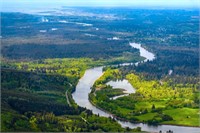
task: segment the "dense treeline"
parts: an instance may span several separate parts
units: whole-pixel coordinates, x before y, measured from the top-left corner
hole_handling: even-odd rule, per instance
[[[168,50],[165,49],[161,50],[156,49],[157,54],[157,58],[155,60],[148,62],[139,64],[138,66],[133,66],[135,65],[122,67],[121,68],[123,75],[125,75],[132,72],[136,72],[143,77],[148,80],[153,79],[158,79],[158,80],[162,79],[162,80],[170,78],[171,79],[176,83],[181,83],[186,84],[190,83],[193,84],[197,84],[199,80],[198,76],[199,74],[199,61],[198,52],[196,49],[195,51],[187,49],[185,50],[180,49],[178,50],[174,49]]]
[[[1,116],[1,121],[2,127],[1,131],[34,131],[69,132],[88,132],[97,131],[101,132],[116,131],[126,131],[126,129],[122,128],[116,121],[110,118],[105,118],[93,115],[91,111],[87,110],[84,108],[73,106],[69,106],[66,100],[65,95],[65,91],[71,89],[69,88],[73,86],[68,86],[66,83],[69,81],[67,77],[63,76],[55,75],[49,75],[38,73],[28,72],[9,69],[2,69],[1,78],[2,87],[1,90],[1,103],[2,101],[1,108],[2,109]],[[141,131],[141,129],[134,129],[130,131]]]
[[[71,132],[91,132],[96,131],[103,132],[114,131],[112,132],[125,131],[141,131],[141,128],[131,129],[125,129],[120,126],[114,119],[101,117],[95,115],[90,111],[76,105],[73,100],[71,94],[74,90],[77,83],[79,79],[87,68],[105,63],[105,61],[101,61],[95,62],[91,59],[76,59],[70,58],[72,59],[51,59],[32,61],[21,62],[2,59],[1,65],[2,69],[1,74],[1,90],[2,94],[1,101],[2,113],[1,115],[2,131],[32,131]]]
[[[78,114],[84,109],[78,108],[76,109],[68,106],[65,97],[65,93],[66,89],[70,89],[70,86],[65,83],[69,82],[67,78],[62,76],[52,76],[27,72],[20,72],[16,70],[8,70],[2,69],[1,77],[2,89],[2,103],[8,104],[12,109],[18,111],[18,112],[23,114],[28,111],[33,111],[33,112],[37,111],[41,112],[45,111],[48,112],[52,112],[56,115],[71,114]]]
[[[5,46],[2,50],[2,53],[5,57],[13,59],[23,59],[30,58],[35,59],[52,58],[56,58],[79,57],[86,57],[98,59],[103,58],[118,57],[123,56],[124,51],[133,53],[138,52],[136,49],[131,49],[131,47],[127,44],[129,43],[123,44],[121,44],[117,42],[110,42],[104,45],[100,44],[93,45],[95,44],[86,44],[78,45],[74,44],[64,45],[36,45],[38,44],[32,45],[29,44],[25,45],[18,45],[8,46],[10,47]]]
[[[2,123],[2,131],[12,131],[25,132],[23,131],[30,132],[81,132],[92,132],[96,131],[101,132],[107,132],[111,131],[116,132],[133,131],[137,132],[142,130],[139,128],[128,130],[120,127],[120,126],[115,120],[110,118],[100,117],[96,115],[92,115],[92,114],[87,112],[83,113],[80,115],[71,115],[57,116],[50,112],[27,112],[23,115],[16,114],[15,112],[9,113],[11,112],[4,112],[2,115],[3,122]]]

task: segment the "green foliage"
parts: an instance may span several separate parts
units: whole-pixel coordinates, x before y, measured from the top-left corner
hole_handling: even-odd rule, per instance
[[[160,113],[156,115],[151,119],[147,120],[147,123],[151,125],[157,125],[162,122],[165,121],[171,121],[174,119],[170,116],[165,114],[160,114]]]
[[[91,131],[140,131],[140,128],[123,130],[112,120],[91,115],[86,118],[90,123],[83,121],[79,115],[84,110],[74,105],[70,94],[74,89],[78,81],[86,69],[95,66],[140,60],[138,50],[130,48],[125,40],[129,40],[143,44],[147,48],[155,53],[157,58],[153,61],[140,64],[137,67],[133,66],[124,67],[116,73],[109,72],[99,79],[98,83],[94,88],[90,98],[94,103],[120,117],[135,121],[146,121],[153,124],[174,124],[190,126],[198,126],[198,115],[199,93],[196,88],[199,88],[199,46],[199,32],[198,11],[174,10],[142,10],[122,9],[118,10],[117,9],[98,9],[98,12],[108,12],[129,19],[115,19],[111,20],[103,19],[95,19],[91,17],[78,17],[74,16],[72,20],[92,23],[103,30],[93,31],[93,28],[81,28],[75,24],[68,24],[54,23],[54,26],[61,30],[54,32],[48,31],[45,35],[38,33],[38,28],[49,29],[49,24],[38,25],[38,16],[19,13],[2,13],[2,29],[3,33],[2,42],[2,56],[14,59],[47,59],[42,60],[19,62],[14,61],[8,62],[1,62],[1,66],[9,70],[2,70],[2,105],[3,111],[2,115],[3,131],[50,131],[77,132],[82,131],[86,132]],[[119,95],[121,90],[113,90],[104,84],[111,79],[127,77],[134,87],[137,88],[137,92],[126,97],[123,97],[116,100],[109,100],[111,96]],[[48,16],[49,20],[56,21],[69,18],[66,16]],[[72,103],[74,108],[68,107],[65,96],[66,89],[70,103]],[[120,36],[120,40],[109,40],[105,38],[114,36]],[[84,36],[85,32],[98,35],[95,37],[88,37]],[[24,30],[21,27],[27,24],[31,22],[31,27]],[[77,116],[56,116],[66,114],[77,114]],[[141,77],[132,74],[135,70]],[[18,69],[22,72],[17,72],[9,69]],[[172,76],[167,73],[172,69],[173,71]],[[96,9],[89,9],[90,12],[96,12]],[[55,59],[55,58],[71,57],[66,59]],[[28,114],[27,111],[37,111]],[[76,59],[74,57],[87,57]],[[173,28],[178,25],[180,28]],[[162,82],[156,81],[162,79]],[[101,90],[95,91],[95,88]],[[89,11],[86,7],[84,10]]]
[[[3,112],[1,116],[2,116],[2,131],[16,131],[20,132],[24,131],[47,132],[96,132],[94,131],[101,132],[123,132],[127,130],[123,128],[113,119],[111,118],[100,117],[86,111],[87,112],[84,112],[80,115],[69,115],[57,116],[52,113],[48,112],[26,112],[25,114],[21,115],[14,113]],[[140,127],[132,130],[133,131],[141,131]]]
[[[97,96],[98,95],[102,95],[100,93],[106,94],[106,96],[110,98],[116,96],[124,94],[123,91],[125,90],[121,89],[115,89],[117,88],[113,89],[112,87],[108,86],[104,87],[106,88],[101,88],[101,90],[100,91],[96,91]]]
[[[1,114],[1,131],[37,131],[33,129],[27,118],[22,115],[15,113],[17,112],[10,111],[12,112],[8,111],[2,111]]]
[[[119,79],[121,74],[120,73],[118,69],[111,69],[109,67],[99,79],[95,81],[94,86],[95,87],[100,89],[104,87],[105,87],[104,84],[111,80],[118,79]]]
[[[169,113],[163,113],[169,110],[174,110],[177,108],[189,107],[190,108],[196,108],[199,106],[195,102],[198,98],[196,94],[197,92],[196,87],[191,84],[184,85],[182,84],[175,84],[174,83],[172,87],[170,81],[163,81],[162,83],[155,80],[146,80],[142,77],[138,76],[133,73],[126,75],[126,77],[129,81],[136,89],[136,93],[123,97],[113,100],[109,99],[111,94],[115,94],[115,91],[109,86],[105,85],[108,81],[123,77],[122,75],[123,73],[119,69],[113,68],[107,68],[102,76],[96,81],[92,91],[90,99],[95,105],[108,111],[112,113],[118,117],[126,119],[132,122],[144,122],[155,125],[163,123],[177,124],[180,123],[180,118],[175,118]],[[188,119],[190,122],[186,123],[190,126],[193,126],[195,119]],[[116,72],[119,74],[112,74]],[[180,117],[186,117],[185,115]]]
[[[152,108],[152,110],[155,110],[155,105],[153,103]]]
[[[142,79],[138,76],[132,73],[133,74],[128,74],[126,77],[133,86],[137,89],[137,93],[140,93],[142,96],[144,101],[145,100],[157,100],[166,99],[183,98],[184,100],[187,99],[191,99],[193,96],[194,95],[193,92],[195,88],[191,88],[191,86],[189,85],[185,87],[185,86],[177,84],[177,85],[173,87],[168,84],[167,82],[163,82],[161,83],[157,81],[154,80],[146,81]]]
[[[74,89],[79,79],[87,68],[98,65],[98,63],[96,64],[90,59],[47,59],[43,60],[22,62],[3,60],[2,67],[1,79],[2,87],[2,121],[2,131],[34,131],[63,132],[78,132],[101,131],[107,132],[110,131],[116,132],[121,131],[126,131],[114,120],[110,119],[96,116],[89,112],[83,108],[79,107],[75,105],[71,96],[71,93]],[[69,106],[65,94],[67,94],[69,101],[74,106]],[[86,117],[82,118],[81,113],[84,111],[86,111]],[[122,92],[120,90],[115,90],[116,95]],[[99,64],[106,63],[103,61],[99,61]],[[111,92],[109,95],[110,96],[114,95]],[[69,115],[71,116],[64,116]]]

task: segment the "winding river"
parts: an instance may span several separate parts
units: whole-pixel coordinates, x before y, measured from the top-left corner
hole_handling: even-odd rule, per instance
[[[84,75],[79,81],[79,82],[76,87],[76,90],[72,95],[73,98],[78,105],[82,107],[85,107],[90,110],[95,114],[99,114],[100,116],[109,117],[114,117],[113,115],[98,108],[91,104],[89,100],[89,94],[91,91],[90,87],[91,88],[96,80],[103,75],[103,66],[101,67],[97,67],[90,69],[86,70],[85,74]],[[159,132],[160,130],[164,132],[171,130],[175,133],[200,133],[200,128],[196,127],[175,126],[171,125],[164,125],[154,126],[150,126],[146,124],[141,123],[135,124],[132,123],[119,120],[116,121],[123,127],[127,127],[132,128],[141,127],[143,131],[154,132]],[[139,63],[143,63],[149,60],[150,61],[154,60],[155,58],[154,54],[148,51],[141,46],[141,44],[134,43],[130,43],[130,45],[131,47],[139,49],[140,53],[140,56],[147,58],[143,61],[135,63],[136,66]],[[124,63],[120,65],[129,65],[134,63]]]

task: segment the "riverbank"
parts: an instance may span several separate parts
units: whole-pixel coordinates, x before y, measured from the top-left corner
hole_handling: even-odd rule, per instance
[[[87,95],[91,92],[91,88],[96,80],[103,75],[102,67],[98,67],[98,68],[89,69],[85,72],[84,76],[80,79],[78,85],[77,85],[75,93],[72,94],[75,101],[79,106],[85,107],[90,110],[95,114],[99,114],[100,116],[109,117],[112,115],[106,111],[100,109],[100,108],[93,105],[95,103],[91,103],[89,100],[89,96]],[[121,124],[124,127],[134,128],[138,127],[138,126],[142,128],[143,131],[148,131],[153,132],[157,131],[157,132],[161,130],[164,131],[172,130],[177,133],[186,133],[190,131],[192,131],[195,133],[199,131],[199,128],[187,127],[181,126],[163,125],[159,125],[156,127],[148,126],[150,125],[140,123],[136,124],[131,123],[127,121],[125,122],[118,120],[116,121]],[[134,64],[132,63],[127,63],[129,64],[124,63],[127,65]],[[156,59],[155,58],[154,56],[150,56],[154,58],[150,58],[152,59]],[[143,48],[139,49],[142,50],[146,50]],[[141,63],[143,62],[139,62],[136,64]],[[129,105],[128,103],[125,105]],[[144,60],[147,61],[148,59]],[[137,45],[140,46],[142,45]]]
[[[145,124],[149,124],[146,122],[142,121],[132,122],[124,118],[121,118],[102,108],[93,102],[90,96],[92,95],[92,93],[88,94],[90,95],[89,98],[90,103],[96,107],[96,108],[100,109],[100,110],[105,112],[109,114],[114,118],[116,118],[116,119],[121,121],[128,122],[135,124],[142,124],[140,123]],[[155,126],[166,125],[172,126],[187,127],[191,127],[200,128],[200,126],[192,126],[179,124],[175,124],[171,123],[167,124],[158,123],[157,125],[150,125],[148,126],[153,126],[157,127]]]
[[[113,70],[107,69],[100,78],[96,80],[89,95],[89,100],[96,106],[102,109],[107,111],[112,114],[135,123],[137,122],[147,123],[151,125],[159,125],[165,123],[170,125],[189,126],[194,126],[198,127],[197,113],[198,109],[194,107],[192,108],[188,108],[183,106],[181,107],[174,107],[176,104],[173,103],[174,95],[170,95],[176,92],[176,99],[179,100],[181,99],[180,94],[182,97],[182,101],[188,98],[192,98],[192,90],[194,89],[188,88],[182,88],[179,83],[179,88],[174,90],[170,88],[167,82],[163,82],[163,85],[160,85],[160,83],[155,81],[145,81],[144,79],[140,79],[139,75],[131,74],[127,75],[127,78],[130,82],[136,89],[137,94],[132,94],[126,97],[114,100],[110,100],[109,94],[111,94],[113,89],[109,89],[109,86],[106,86],[107,82],[111,80],[113,83],[116,79],[110,75],[117,75],[122,72],[116,71],[116,67],[111,69]],[[138,93],[145,97],[138,98]],[[97,95],[93,95],[95,91]],[[116,86],[117,89],[120,86]],[[187,92],[183,91],[187,89]],[[96,87],[98,90],[96,91]],[[177,112],[179,115],[177,116]],[[98,88],[103,87],[100,89]],[[178,103],[181,104],[181,102]]]

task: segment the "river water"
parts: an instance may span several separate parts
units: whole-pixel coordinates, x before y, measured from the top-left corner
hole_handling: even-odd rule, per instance
[[[89,100],[89,94],[91,91],[90,87],[91,88],[96,80],[103,75],[103,67],[97,67],[90,69],[86,70],[85,74],[84,75],[79,81],[76,87],[76,90],[72,95],[73,98],[78,105],[82,107],[85,107],[90,110],[95,114],[99,114],[100,116],[109,117],[113,117],[110,113],[103,111],[92,105]],[[135,124],[118,120],[116,121],[123,127],[127,127],[132,128],[141,127],[143,131],[154,132],[159,132],[160,130],[164,133],[169,130],[171,130],[175,133],[200,133],[200,128],[194,127],[175,126],[171,125],[164,125],[154,126],[150,126],[146,124],[138,123],[140,124]],[[130,45],[131,47],[139,49],[140,53],[140,56],[147,58],[143,61],[135,63],[136,65],[139,63],[143,63],[147,61],[147,60],[151,61],[155,59],[155,58],[154,54],[148,51],[141,46],[141,44],[134,43],[130,43]],[[123,63],[125,64],[120,64],[123,65],[129,65],[133,63]],[[116,87],[116,88],[120,87],[120,85],[114,87]]]
[[[113,100],[114,100],[120,97],[127,96],[132,93],[135,93],[136,89],[132,87],[132,85],[127,81],[129,80],[124,79],[123,80],[111,81],[110,80],[107,84],[106,82],[106,85],[109,85],[113,87],[113,89],[123,89],[124,91],[122,92],[126,94],[124,94],[120,95],[109,98]]]

